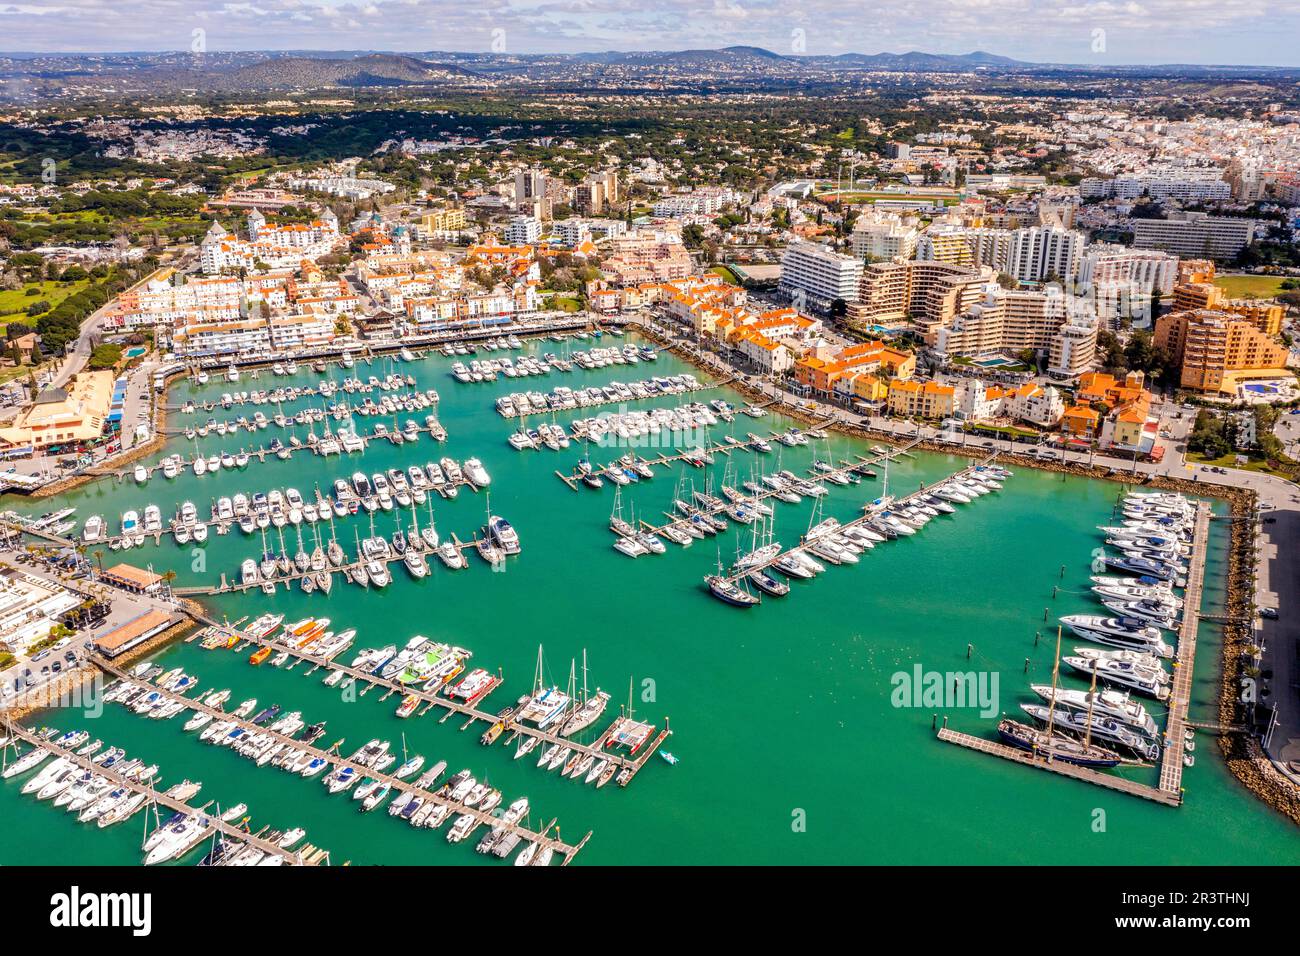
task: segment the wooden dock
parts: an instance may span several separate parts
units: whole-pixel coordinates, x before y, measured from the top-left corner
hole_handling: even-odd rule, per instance
[[[336,521],[351,517],[361,517],[373,514],[389,514],[407,510],[413,511],[424,506],[413,501],[408,507],[394,502],[394,511],[386,512],[378,509],[372,513],[361,508],[354,514],[339,516],[333,510],[333,495],[323,494],[318,483],[314,488],[315,496],[311,501],[304,497],[304,503],[314,505],[323,503],[330,509],[314,524],[305,519],[296,526],[285,517],[285,523],[277,526],[273,522],[264,529],[259,528],[247,534],[252,535],[264,530],[270,534],[277,534],[283,531],[292,534],[299,528],[310,529],[316,526],[325,527]],[[426,496],[438,495],[449,500],[452,492],[457,493],[463,488],[477,493],[481,489],[463,476],[459,481],[448,481],[436,488],[430,487],[425,489]],[[155,545],[160,545],[163,537],[175,534],[179,527],[178,518],[171,518],[165,527],[147,531],[142,528],[131,537],[153,539]],[[202,525],[224,534],[239,526],[239,517],[224,522],[214,516],[196,521],[189,529]],[[85,544],[93,546],[120,544],[126,536],[118,532]],[[272,489],[282,493],[288,489]],[[255,496],[244,493],[250,499]]]
[[[350,767],[360,776],[366,776],[389,785],[396,793],[412,792],[431,802],[451,808],[456,815],[467,813],[475,817],[480,825],[500,826],[519,835],[522,839],[548,846],[570,860],[579,848],[545,835],[545,831],[535,832],[520,824],[506,824],[491,812],[465,806],[435,792],[417,788],[411,783],[354,762],[339,754],[324,750],[253,724],[248,720],[237,718],[219,708],[209,707],[198,700],[134,680],[128,674],[107,661],[97,657],[92,660],[104,672],[138,686],[148,686],[167,699],[184,701],[191,710],[207,713],[216,721],[231,721],[249,733],[267,734],[282,744],[311,753],[313,757],[329,761],[335,769]]]
[[[1190,560],[1184,594],[1183,614],[1178,639],[1165,735],[1165,745],[1160,768],[1159,789],[1181,802],[1185,729],[1190,705],[1197,638],[1204,583],[1204,574],[1207,556],[1210,506],[1201,501],[1197,506]]]
[[[17,522],[0,519],[0,527],[14,533],[30,535],[59,547],[76,548],[77,542],[63,536],[54,534],[42,529],[35,529]]]
[[[77,756],[74,749],[65,749],[43,740],[26,728],[9,722],[6,726],[6,732],[73,762],[83,770],[108,779],[118,787],[126,787],[134,792],[147,794],[152,802],[178,812],[189,814],[206,813],[199,808],[191,806],[151,787],[148,782],[129,780],[111,769],[94,764],[89,756],[83,757]],[[297,852],[284,849],[219,819],[219,813],[209,814],[210,828],[200,842],[216,831],[231,839],[256,846],[260,850],[283,857],[287,863],[294,865],[312,865],[323,858],[315,853],[301,854],[310,847],[304,846]]]
[[[321,441],[296,445],[288,444],[274,450],[268,446],[259,446],[252,448],[242,447],[233,452],[226,450],[204,455],[181,456],[185,471],[193,474],[192,467],[196,459],[201,457],[206,459],[225,454],[245,454],[261,463],[265,463],[268,458],[279,458],[280,452],[287,452],[289,460],[298,453],[310,453],[325,457],[331,456],[319,451]],[[373,431],[355,436],[362,441],[364,448],[354,453],[363,454],[371,441],[392,440],[395,432],[390,431],[380,436]],[[433,428],[420,424],[415,430],[418,435],[430,435],[436,442],[447,436],[440,424]],[[102,476],[112,476],[121,482],[134,475],[135,465],[131,467],[104,472]],[[161,463],[144,467],[150,479],[164,467]],[[340,446],[339,457],[353,454]],[[210,469],[203,474],[214,474]],[[414,441],[404,437],[403,441]],[[174,434],[169,437],[179,437]]]
[[[1022,765],[1049,771],[1067,777],[1167,805],[1176,806],[1180,800],[1156,788],[1107,773],[1057,760],[1051,760],[1003,743],[958,732],[944,726],[938,732],[937,739],[983,753],[994,755]]]

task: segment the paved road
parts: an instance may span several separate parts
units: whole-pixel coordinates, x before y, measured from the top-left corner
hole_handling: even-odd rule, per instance
[[[70,351],[64,359],[52,382],[50,387],[61,388],[85,367],[94,348],[102,337],[104,321],[118,301],[115,297],[82,322],[79,335]]]

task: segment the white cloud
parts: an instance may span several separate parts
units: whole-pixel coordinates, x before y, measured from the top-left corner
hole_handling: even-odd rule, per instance
[[[366,49],[488,51],[492,26],[506,26],[512,52],[683,49],[745,44],[786,51],[793,26],[805,29],[809,54],[919,50],[958,53],[979,48],[1024,59],[1075,62],[1091,61],[1091,31],[1105,28],[1111,62],[1263,62],[1300,64],[1300,5],[1294,0],[928,0],[924,4],[909,0],[799,0],[796,6],[781,0],[659,0],[652,6],[639,0],[425,0],[55,0],[50,4],[0,2],[1,47],[17,51],[188,49],[190,29],[201,22],[208,31],[210,49]]]

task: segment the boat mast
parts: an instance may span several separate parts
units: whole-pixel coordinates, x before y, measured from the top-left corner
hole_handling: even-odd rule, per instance
[[[584,662],[583,667],[583,695],[582,697],[584,705],[588,699],[588,690],[587,679],[588,675],[587,656],[587,651],[584,646],[583,655]]]
[[[1091,725],[1093,710],[1097,688],[1097,659],[1093,657],[1091,672],[1091,683],[1089,695],[1089,700],[1086,718],[1087,723],[1085,731],[1084,744],[1085,749],[1089,747],[1091,743]]]
[[[1048,748],[1047,759],[1051,761],[1053,754],[1053,744],[1054,716],[1059,675],[1060,648],[1062,635],[1062,627],[1058,624],[1058,630],[1052,678],[1052,690],[1046,731]]]

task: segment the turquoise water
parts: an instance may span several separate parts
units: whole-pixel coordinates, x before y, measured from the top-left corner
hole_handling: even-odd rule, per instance
[[[492,474],[491,508],[518,528],[524,552],[496,574],[474,555],[469,569],[453,573],[438,564],[418,583],[395,564],[393,585],[380,593],[337,582],[331,596],[260,592],[210,599],[210,610],[233,619],[274,609],[290,619],[321,615],[359,631],[356,647],[400,643],[417,633],[473,649],[475,665],[503,671],[506,683],[483,706],[494,711],[530,688],[538,645],[544,646],[548,681],[563,684],[586,648],[591,680],[625,704],[632,679],[636,717],[675,730],[666,747],[681,758],[677,767],[653,758],[627,789],[586,787],[477,742],[479,731],[435,715],[401,722],[378,692],[350,701],[303,672],[249,667],[244,656],[176,644],[158,656],[160,664],[184,667],[201,682],[329,722],[326,742],[346,737],[348,750],[379,736],[488,779],[510,799],[527,794],[535,825],[557,818],[566,841],[595,831],[576,863],[1176,863],[1295,862],[1300,848],[1296,830],[1234,783],[1204,735],[1184,779],[1186,804],[1175,810],[1010,764],[935,741],[930,725],[936,712],[958,729],[993,737],[997,720],[970,708],[894,708],[891,680],[896,672],[975,670],[999,677],[998,710],[1017,714],[1032,681],[1050,680],[1056,615],[1097,609],[1086,593],[1089,555],[1101,542],[1094,526],[1109,519],[1119,486],[1020,469],[1004,489],[932,522],[916,536],[884,545],[748,612],[712,601],[700,581],[737,548],[736,532],[633,561],[613,551],[607,526],[614,489],[572,491],[553,474],[570,470],[585,450],[515,452],[504,441],[515,426],[492,411],[500,393],[641,378],[688,369],[666,353],[657,363],[471,385],[456,383],[441,355],[413,364],[358,364],[361,377],[397,369],[440,391],[447,443],[373,444],[363,456],[256,461],[239,473],[91,485],[65,496],[83,518],[158,503],[166,516],[188,498],[204,512],[215,496],[295,486],[304,493],[355,472],[478,455]],[[111,703],[98,720],[51,712],[45,722],[86,730],[162,766],[164,783],[187,777],[205,782],[200,801],[247,802],[256,825],[306,826],[309,841],[330,850],[333,863],[496,864],[430,830],[415,831],[380,812],[360,816],[353,800],[327,796],[323,787],[198,742],[175,721],[144,720]],[[136,863],[143,819],[101,832],[17,793],[22,780],[0,782],[0,864],[50,857],[66,863]],[[262,547],[236,530],[193,553],[169,543],[126,552],[125,561],[177,570],[179,584],[212,584]],[[652,521],[670,505],[679,476],[702,486],[707,474],[685,466],[624,489],[624,509]],[[466,491],[433,507],[440,533],[468,538],[485,520],[486,497]],[[904,493],[964,466],[957,457],[920,454],[890,467],[890,490]],[[1203,625],[1192,719],[1213,719],[1218,634]],[[710,468],[715,489],[729,463],[745,479],[752,465],[804,471],[813,451],[799,447],[764,456],[741,451]],[[847,520],[881,491],[882,478],[849,488],[831,487],[824,513]],[[791,544],[810,523],[812,504],[775,504],[777,538]],[[170,402],[286,383],[265,373],[258,382],[176,386]],[[1215,524],[1206,604],[1221,602],[1225,532]],[[783,420],[741,418],[712,435],[783,427]],[[871,453],[862,443],[836,436],[822,458]],[[243,434],[198,440],[205,454],[251,443]],[[340,541],[368,532],[369,520],[338,520]],[[44,512],[52,503],[8,500],[3,505]],[[625,449],[595,449],[593,461],[610,461]],[[391,532],[393,516],[377,515],[377,530]],[[320,378],[305,370],[292,380],[307,385]],[[1154,782],[1154,770],[1129,771],[1137,779]],[[210,415],[173,415],[173,426]],[[570,348],[540,341],[534,353]],[[272,425],[258,439],[288,435]],[[234,419],[250,409],[209,413]]]

